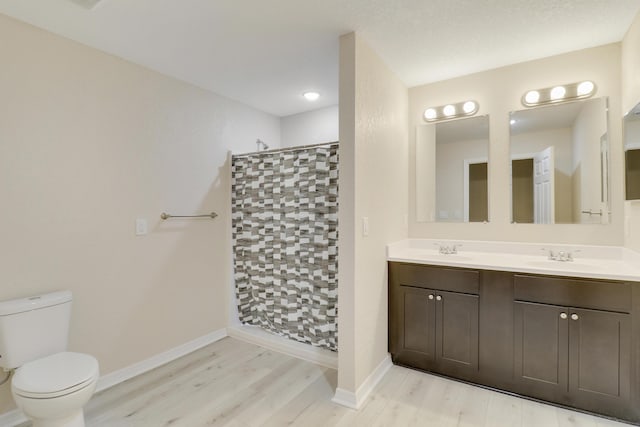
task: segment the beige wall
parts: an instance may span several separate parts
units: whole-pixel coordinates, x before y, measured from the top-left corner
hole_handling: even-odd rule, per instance
[[[630,120],[626,121],[624,130],[625,134],[625,144],[627,147],[635,149],[640,148],[640,116],[635,120]]]
[[[288,116],[281,118],[281,147],[287,147],[338,141],[339,110],[337,105]]]
[[[603,209],[602,201],[601,175],[593,171],[601,171],[601,139],[607,132],[606,118],[602,112],[606,110],[605,100],[601,98],[586,103],[576,118],[573,128],[572,141],[574,186],[573,191],[573,221],[577,223],[600,223],[601,217],[581,213],[585,211],[597,211]],[[624,170],[624,162],[621,162],[622,167]]]
[[[386,244],[407,237],[405,218],[408,203],[406,166],[408,162],[407,109],[407,89],[360,36],[352,33],[342,37],[340,41],[340,156],[341,162],[340,187],[340,245],[339,298],[340,302],[338,387],[347,391],[354,392],[387,355],[387,325]],[[368,217],[370,229],[369,236],[362,236],[362,217]]]
[[[622,109],[623,113],[627,112],[640,102],[640,13],[639,13],[627,32],[622,42],[621,56],[622,68],[621,66],[622,86]]]
[[[481,160],[488,161],[488,140],[484,139],[475,139],[477,140],[437,141],[435,153],[436,161],[436,209],[435,216],[438,221],[445,221],[462,222],[464,218],[464,178],[465,160],[471,160],[481,162]]]
[[[623,40],[622,45],[622,111],[626,113],[637,104],[640,102],[640,14],[638,14]],[[625,202],[625,245],[640,252],[640,201]]]
[[[338,336],[338,388],[352,391],[356,390],[355,376],[356,356],[355,294],[356,290],[355,249],[356,234],[355,229],[356,219],[355,215],[356,137],[355,121],[356,117],[356,35],[352,33],[340,37],[339,58],[339,141],[339,160],[340,164],[339,181],[339,240],[338,299],[339,303]]]
[[[510,66],[409,89],[409,136],[410,158],[414,156],[416,127],[422,124],[422,114],[427,107],[473,99],[480,104],[478,115],[489,114],[491,134],[489,182],[490,204],[490,223],[460,224],[417,222],[415,204],[415,167],[409,162],[410,175],[409,206],[410,225],[409,233],[411,237],[492,240],[588,244],[608,244],[619,245],[623,243],[622,151],[620,117],[620,44],[613,44]],[[583,80],[593,80],[598,87],[597,96],[608,96],[610,100],[610,124],[612,172],[612,224],[606,226],[598,225],[554,225],[510,224],[509,163],[509,112],[522,109],[521,96],[529,89],[542,88],[559,84],[576,82]]]
[[[0,227],[0,300],[69,288],[75,294],[69,348],[97,356],[103,374],[129,365],[226,326],[228,284],[230,280],[229,187],[225,165],[227,150],[254,151],[256,138],[279,143],[279,119],[224,98],[0,15],[0,118],[0,197],[2,208]],[[215,210],[221,215],[215,220],[159,220],[160,213],[191,214]],[[138,216],[149,219],[149,234],[138,238],[134,234],[134,221]],[[0,414],[12,407],[8,383],[0,388]]]

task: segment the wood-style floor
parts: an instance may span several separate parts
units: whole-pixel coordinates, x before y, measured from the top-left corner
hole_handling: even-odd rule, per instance
[[[331,402],[337,379],[336,371],[230,338],[226,338],[187,356],[95,395],[85,409],[87,426],[195,426],[338,426],[342,427],[361,426],[425,426],[550,427],[579,426],[598,427],[627,425],[605,419],[518,398],[396,366],[391,368],[360,411],[345,408]]]

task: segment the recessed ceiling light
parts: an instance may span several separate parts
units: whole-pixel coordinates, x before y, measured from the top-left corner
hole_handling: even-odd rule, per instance
[[[96,7],[101,0],[71,0],[72,2],[77,4],[88,9],[92,9]]]
[[[305,99],[311,102],[316,101],[318,98],[319,100],[320,95],[318,92],[305,92],[303,95]]]

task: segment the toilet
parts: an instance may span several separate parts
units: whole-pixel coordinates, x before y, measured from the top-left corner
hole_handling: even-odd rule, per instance
[[[6,371],[15,370],[11,384],[12,395],[16,404],[32,422],[34,427],[84,427],[83,407],[90,399],[94,392],[99,375],[98,362],[93,356],[67,351],[68,335],[72,301],[71,291],[60,291],[46,294],[0,302],[0,367]]]

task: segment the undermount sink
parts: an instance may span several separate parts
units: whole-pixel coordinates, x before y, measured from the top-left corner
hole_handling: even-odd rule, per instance
[[[598,267],[588,264],[573,261],[565,262],[550,260],[541,260],[539,261],[528,261],[526,264],[533,267],[564,270],[585,271],[590,271],[597,270]]]
[[[438,254],[430,253],[425,253],[425,256],[432,260],[455,261],[463,262],[472,260],[472,258],[455,254],[442,254],[436,253]]]

